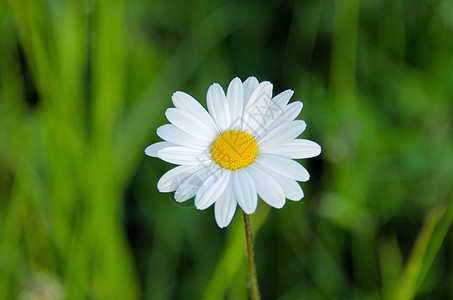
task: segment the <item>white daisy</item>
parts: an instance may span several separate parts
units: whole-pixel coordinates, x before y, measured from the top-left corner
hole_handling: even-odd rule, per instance
[[[321,153],[321,147],[313,141],[296,138],[307,128],[304,121],[295,119],[302,110],[303,103],[299,101],[288,103],[293,94],[293,90],[287,90],[272,98],[272,84],[266,81],[259,83],[255,77],[250,77],[242,83],[239,78],[232,79],[226,94],[218,83],[211,85],[207,93],[207,101],[208,111],[190,95],[182,92],[173,93],[172,100],[175,108],[168,108],[165,114],[170,123],[157,128],[157,133],[164,141],[153,144],[144,149],[147,155],[178,165],[163,175],[157,185],[160,192],[175,192],[174,197],[177,202],[183,202],[195,196],[195,205],[197,209],[203,210],[215,203],[215,219],[220,228],[228,226],[232,219],[238,204],[246,214],[254,213],[257,206],[257,195],[270,206],[277,208],[283,208],[286,199],[297,201],[304,197],[303,192],[298,181],[309,181],[309,174],[305,168],[293,159],[313,158]]]

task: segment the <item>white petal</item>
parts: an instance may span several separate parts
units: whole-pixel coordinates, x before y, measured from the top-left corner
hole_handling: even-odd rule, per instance
[[[297,101],[288,105],[283,111],[278,108],[273,108],[272,111],[273,115],[267,114],[264,120],[261,128],[262,130],[258,132],[258,136],[262,136],[276,128],[281,125],[285,123],[293,121],[300,113],[303,107],[303,102]]]
[[[221,132],[223,132],[227,130],[231,124],[230,121],[230,114],[228,105],[226,97],[224,92],[222,88],[219,84],[215,83],[210,86],[207,93],[207,104],[209,112],[213,118]]]
[[[159,180],[157,186],[159,191],[163,193],[166,192],[171,192],[176,190],[181,184],[187,178],[198,170],[204,166],[178,166],[166,172]]]
[[[246,214],[251,214],[255,212],[257,205],[257,198],[256,187],[254,181],[251,177],[246,171],[246,169],[240,169],[235,171],[232,175],[233,179],[234,189],[235,198],[239,205]]]
[[[214,122],[212,118],[202,105],[196,100],[191,96],[183,92],[178,91],[174,93],[172,97],[172,101],[176,108],[180,108],[190,113],[200,119],[206,126],[210,127],[213,131],[217,131],[217,127]]]
[[[288,89],[273,97],[271,101],[272,102],[277,104],[280,108],[284,109],[288,103],[291,97],[292,97],[294,93],[295,92],[289,89]]]
[[[202,150],[198,150],[191,148],[176,146],[171,147],[167,147],[158,151],[157,156],[161,159],[170,163],[182,165],[199,165],[204,163],[210,160],[209,156],[204,152]]]
[[[303,108],[303,102],[299,101],[294,101],[296,102],[293,102],[288,105],[287,106],[285,110],[286,115],[282,116],[283,117],[289,121],[290,120],[294,120],[301,112]]]
[[[231,171],[226,169],[218,169],[220,170],[213,174],[208,178],[206,180],[198,192],[195,198],[195,205],[197,209],[202,210],[206,209],[213,204],[216,200],[220,198],[224,191],[230,180],[230,175]]]
[[[201,139],[207,140],[214,141],[218,135],[217,131],[215,131],[211,128],[205,124],[196,116],[182,109],[178,108],[170,108],[166,110],[165,114],[167,118],[170,122],[181,130],[189,134],[195,135]]]
[[[173,144],[166,142],[158,142],[153,144],[152,144],[145,149],[145,154],[152,157],[158,157],[157,152],[165,148],[174,146]]]
[[[259,147],[260,149],[264,149],[278,146],[282,144],[288,143],[296,138],[304,131],[306,127],[306,123],[300,119],[295,121],[287,122],[269,132],[261,138],[257,138]]]
[[[284,192],[281,186],[277,182],[269,173],[269,172],[262,168],[258,168],[251,165],[247,170],[253,178],[255,183],[257,192],[261,199],[269,205],[275,208],[279,209],[283,207],[285,203],[285,197]]]
[[[301,200],[304,196],[303,191],[298,182],[292,179],[277,174],[273,172],[269,172],[269,173],[278,183],[282,188],[284,192],[286,198],[293,201],[297,201]]]
[[[267,110],[269,106],[272,95],[272,83],[266,81],[259,84],[258,86],[253,92],[248,101],[243,113],[243,129],[253,134],[254,132],[258,131],[260,125]]]
[[[298,181],[308,181],[310,176],[307,170],[301,165],[297,162],[289,158],[282,156],[266,154],[261,154],[256,158],[255,162],[261,166],[280,175],[285,176]]]
[[[239,129],[242,121],[242,113],[244,108],[243,99],[244,96],[243,85],[240,79],[236,77],[231,82],[228,88],[227,93],[227,99],[230,110],[230,116],[231,124],[230,129]]]
[[[204,166],[194,173],[186,178],[177,189],[174,196],[177,202],[183,202],[193,197],[198,191],[208,177],[213,173],[217,171],[218,167],[215,165],[208,165]]]
[[[231,181],[227,186],[223,194],[215,203],[215,218],[216,222],[221,229],[229,225],[233,217],[236,210],[237,204],[233,192],[233,184]]]
[[[197,149],[206,149],[213,143],[210,141],[201,139],[191,134],[185,132],[181,130],[175,126],[171,124],[167,124],[160,126],[157,130],[157,135],[163,139],[173,144],[192,148]]]
[[[256,77],[250,76],[252,77],[248,77],[243,83],[244,95],[244,107],[246,107],[249,99],[255,89],[258,87],[259,83]]]
[[[294,159],[301,159],[315,157],[321,153],[321,149],[320,145],[312,141],[304,139],[296,139],[286,143],[272,148],[262,149],[263,153],[272,153],[288,157]]]
[[[287,99],[288,101],[292,94],[292,90],[288,90],[272,98],[272,99],[266,112],[263,117],[263,119],[261,123],[261,126],[263,129],[270,125],[272,122],[281,116],[283,116],[286,110],[286,101]]]

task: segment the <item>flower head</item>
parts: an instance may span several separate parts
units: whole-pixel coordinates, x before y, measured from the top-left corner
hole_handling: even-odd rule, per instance
[[[174,93],[172,99],[175,108],[168,108],[165,114],[170,123],[157,128],[157,134],[165,141],[152,144],[145,149],[145,154],[179,165],[163,175],[158,182],[159,192],[175,192],[174,197],[177,202],[183,202],[195,196],[195,208],[202,210],[215,204],[215,219],[220,228],[229,226],[238,204],[247,215],[254,213],[257,206],[258,196],[269,205],[276,208],[283,208],[286,199],[297,201],[303,198],[303,192],[297,181],[306,181],[310,179],[307,170],[293,159],[311,158],[320,154],[322,148],[313,141],[296,138],[306,129],[306,123],[301,120],[295,120],[304,105],[299,101],[288,103],[293,94],[293,90],[287,90],[272,98],[272,84],[266,81],[259,83],[255,77],[249,77],[244,83],[238,78],[232,79],[226,94],[218,83],[211,85],[207,93],[207,101],[208,111],[190,95],[182,92]]]

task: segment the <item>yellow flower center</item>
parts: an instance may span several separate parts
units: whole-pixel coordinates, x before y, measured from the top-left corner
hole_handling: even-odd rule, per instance
[[[242,168],[246,167],[253,163],[258,153],[258,147],[256,142],[253,137],[245,132],[235,130],[226,132],[220,135],[213,144],[211,150],[211,154],[215,162],[222,167],[233,171]]]

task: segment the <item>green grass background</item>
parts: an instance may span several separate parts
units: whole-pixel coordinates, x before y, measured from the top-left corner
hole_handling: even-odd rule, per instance
[[[227,230],[216,227],[212,208],[197,212],[192,203],[177,205],[168,195],[157,192],[156,181],[171,165],[144,155],[144,147],[159,140],[154,130],[166,122],[164,115],[174,91],[184,90],[204,103],[207,87],[215,81],[226,87],[232,78],[254,76],[274,83],[274,94],[290,87],[305,105],[301,116],[310,126],[302,136],[316,141],[324,148],[320,157],[303,162],[313,177],[302,185],[306,197],[300,202],[289,202],[279,211],[260,204],[252,219],[255,232],[257,269],[263,299],[453,299],[453,238],[451,228],[453,217],[453,0],[238,1],[90,0],[0,0],[0,299],[235,299],[248,299],[245,240],[239,211]]]

